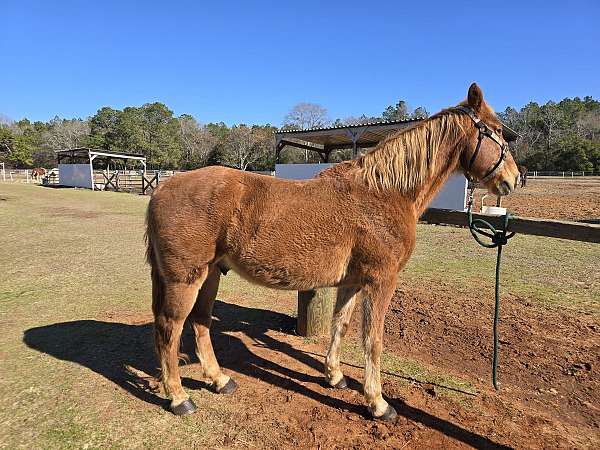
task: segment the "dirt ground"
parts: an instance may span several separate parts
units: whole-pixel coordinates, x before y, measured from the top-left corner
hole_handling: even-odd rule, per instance
[[[385,346],[393,359],[394,355],[446,375],[435,378],[430,372],[423,383],[419,371],[413,373],[404,366],[383,371],[383,392],[400,414],[394,423],[373,422],[367,418],[361,391],[362,370],[357,363],[345,363],[343,370],[350,380],[350,389],[333,391],[324,384],[321,367],[326,340],[309,341],[294,334],[295,319],[288,315],[253,307],[219,301],[216,306],[213,341],[222,366],[239,384],[239,391],[227,398],[211,394],[201,379],[201,371],[192,356],[192,363],[182,367],[184,385],[193,395],[201,409],[191,420],[201,421],[218,402],[227,402],[231,413],[223,418],[226,432],[220,439],[221,446],[276,448],[494,448],[600,448],[600,325],[596,316],[539,308],[522,298],[511,296],[504,299],[499,370],[500,391],[491,389],[491,306],[489,301],[470,298],[443,286],[400,285],[395,295],[386,323]],[[150,316],[111,315],[106,322],[97,322],[80,337],[78,327],[43,331],[75,334],[79,343],[73,354],[57,354],[61,359],[73,359],[98,371],[90,361],[82,361],[81,344],[96,333],[112,335],[131,342],[149,340],[151,332]],[[359,313],[354,319],[344,360],[354,360],[358,338]],[[138,398],[150,397],[147,408],[161,403],[141,377],[136,381]],[[193,334],[188,328],[183,337],[183,350],[193,356]],[[42,336],[33,331],[25,341],[35,348]],[[133,371],[147,374],[149,369],[142,364]]]
[[[530,178],[525,188],[516,190],[513,194],[503,199],[502,206],[506,207],[512,213],[520,216],[574,221],[593,220],[600,222],[600,177],[577,177],[571,178],[548,177],[544,178]],[[491,198],[486,199],[486,204],[493,205],[495,200]],[[481,205],[479,200],[476,207]],[[484,192],[478,191],[480,195]]]

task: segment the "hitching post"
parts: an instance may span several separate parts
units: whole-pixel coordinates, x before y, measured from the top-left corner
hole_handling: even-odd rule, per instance
[[[304,291],[298,291],[298,306],[297,333],[302,336],[309,337],[328,335],[330,331],[333,311],[336,295],[336,288],[321,288],[323,289]]]

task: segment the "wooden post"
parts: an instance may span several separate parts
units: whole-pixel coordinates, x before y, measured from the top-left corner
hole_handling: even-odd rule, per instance
[[[323,288],[318,290],[298,291],[298,306],[297,333],[302,336],[310,337],[327,335],[330,331],[333,311],[337,289],[333,288]]]

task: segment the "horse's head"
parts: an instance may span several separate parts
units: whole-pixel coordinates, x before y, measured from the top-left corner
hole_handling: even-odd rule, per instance
[[[502,135],[503,127],[496,115],[484,100],[482,91],[477,84],[473,83],[469,88],[467,100],[462,103],[456,108],[468,116],[467,138],[466,145],[461,156],[461,164],[466,175],[482,182],[493,195],[508,195],[516,188],[519,178],[519,171],[508,149],[508,145]]]

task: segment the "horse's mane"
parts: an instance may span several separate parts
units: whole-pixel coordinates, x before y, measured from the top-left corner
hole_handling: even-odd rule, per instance
[[[464,127],[464,114],[458,114],[451,109],[446,109],[423,121],[411,127],[392,134],[379,143],[374,149],[352,161],[348,161],[334,166],[322,172],[319,176],[339,176],[343,173],[351,172],[371,188],[376,190],[395,189],[407,194],[415,191],[428,177],[435,168],[438,153],[442,145],[449,146],[456,145],[463,135]]]

